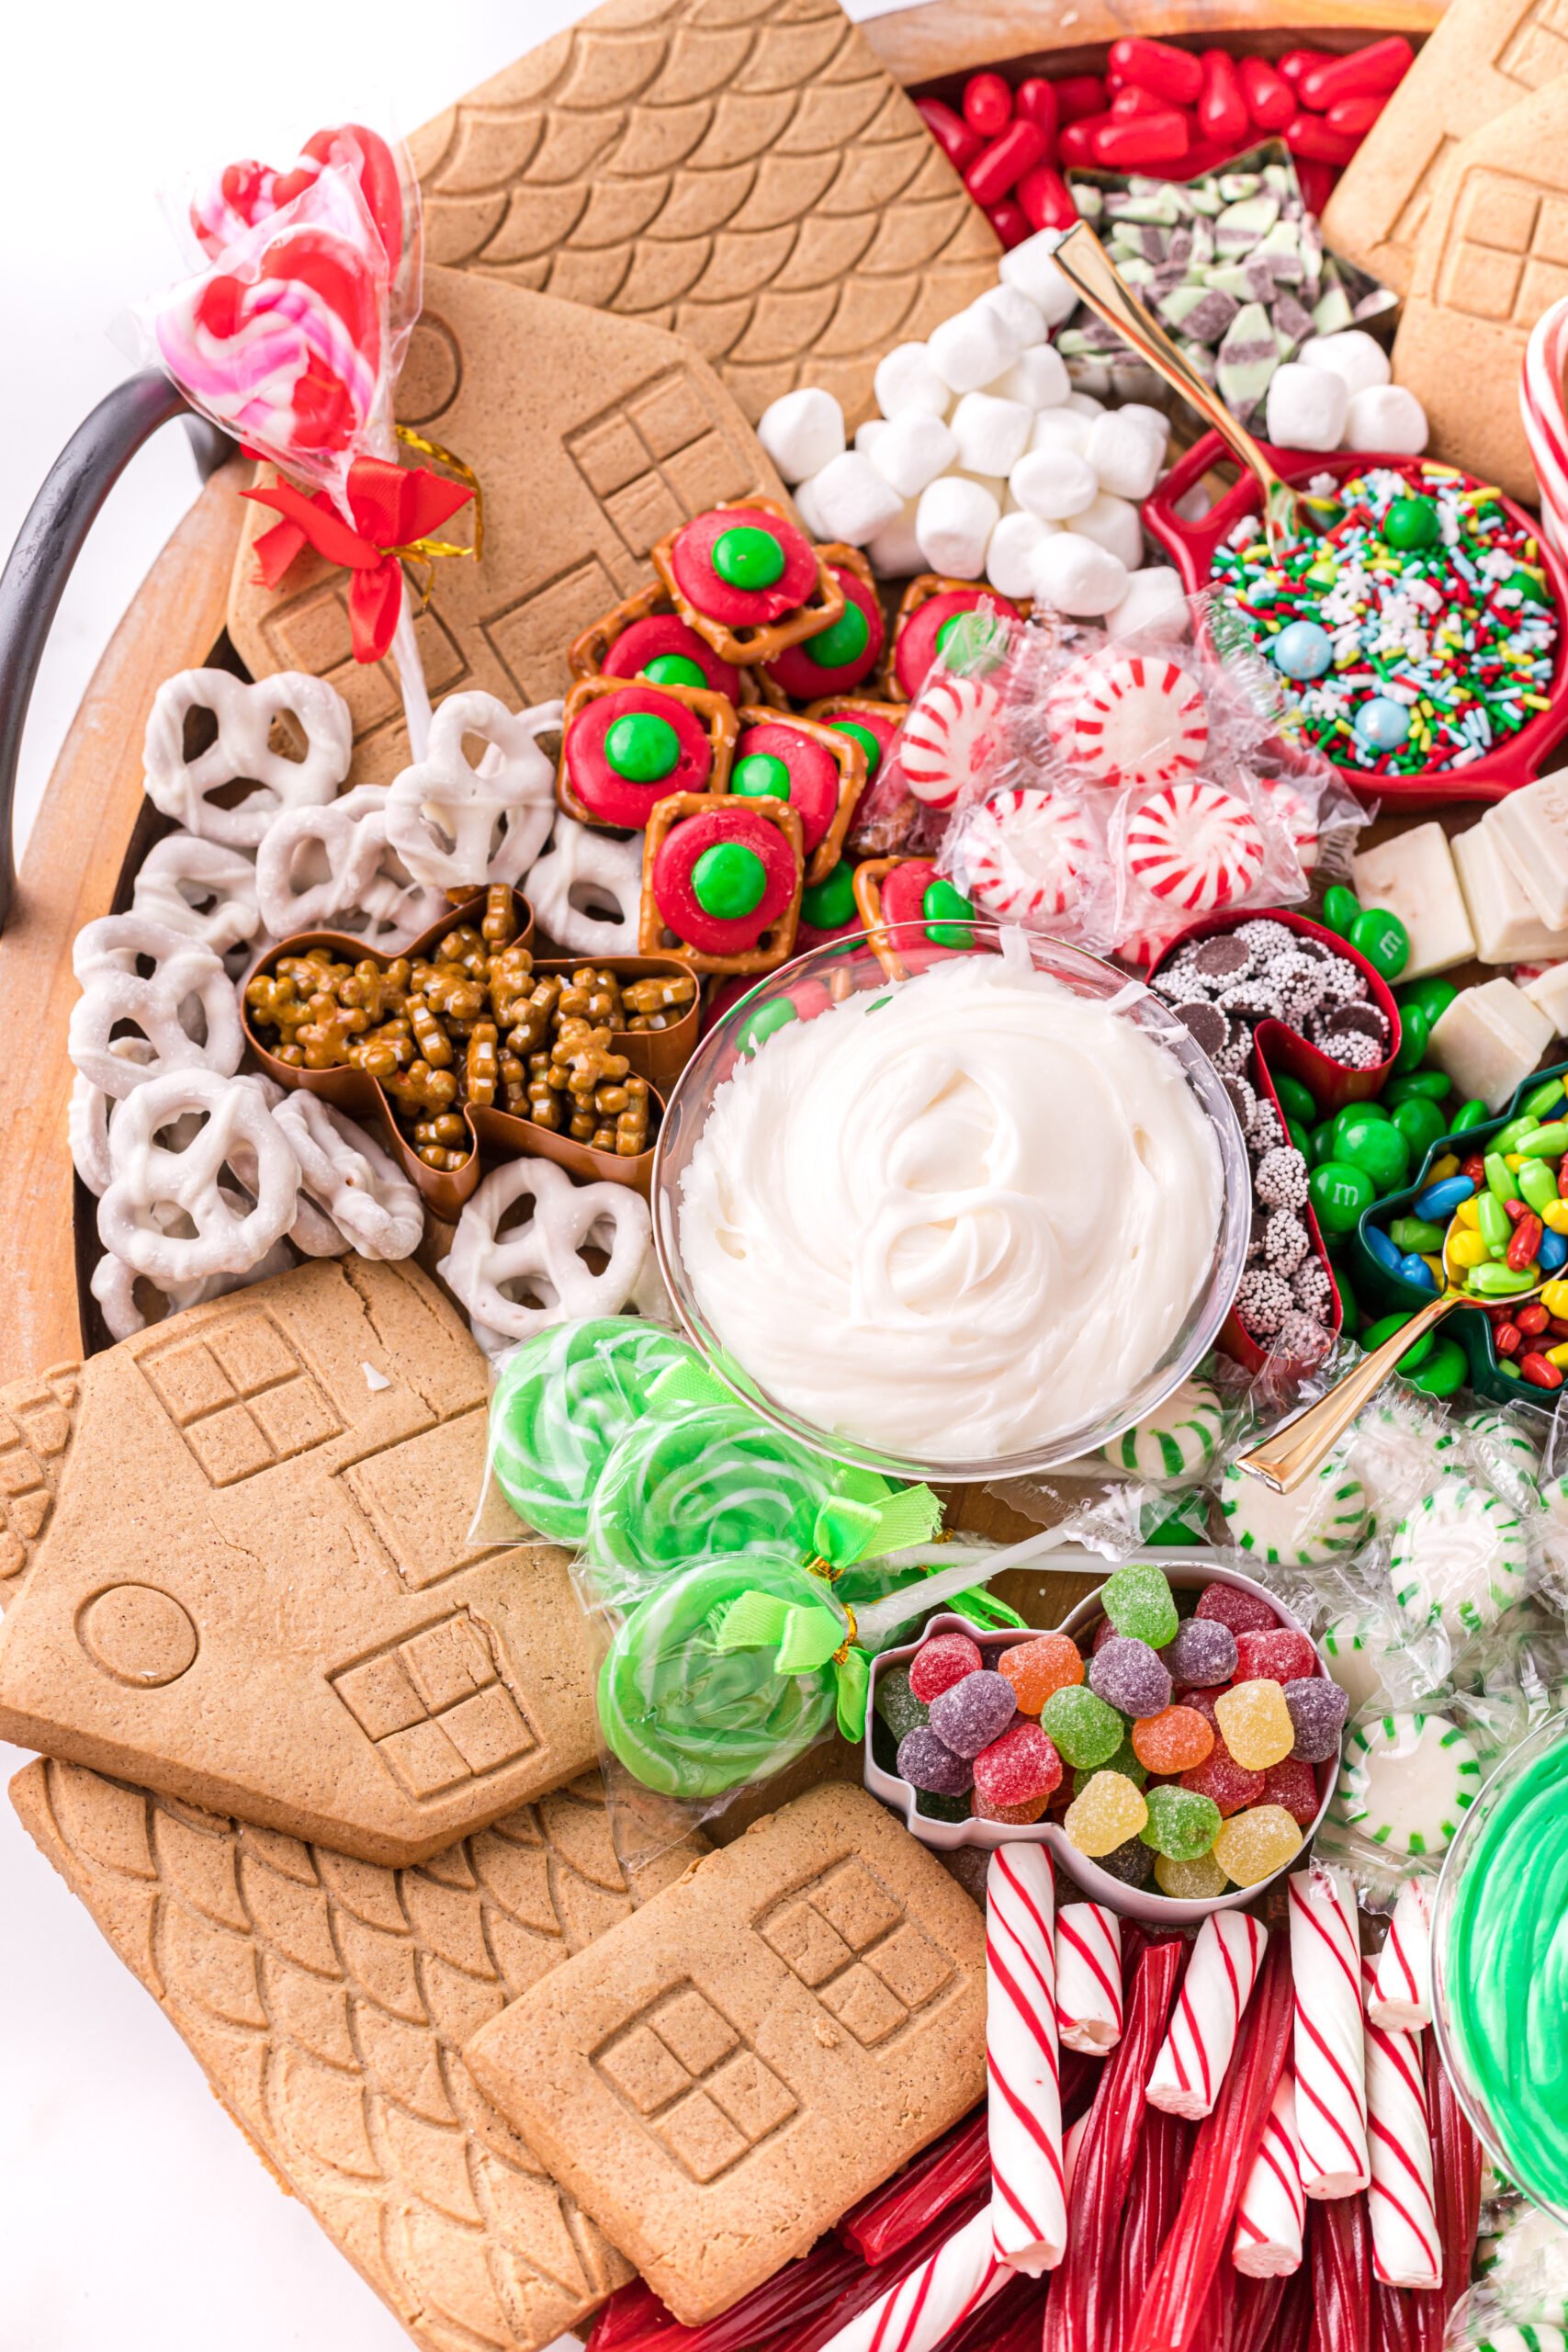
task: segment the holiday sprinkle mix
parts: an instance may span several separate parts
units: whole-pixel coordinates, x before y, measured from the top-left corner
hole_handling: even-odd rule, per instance
[[[1338,519],[1276,562],[1253,516],[1239,523],[1214,557],[1213,578],[1281,674],[1299,687],[1296,719],[1303,739],[1340,765],[1379,775],[1468,766],[1547,708],[1558,621],[1535,537],[1510,517],[1496,492],[1439,465],[1424,464],[1404,473],[1376,467],[1337,486],[1326,477],[1309,485],[1339,500]]]

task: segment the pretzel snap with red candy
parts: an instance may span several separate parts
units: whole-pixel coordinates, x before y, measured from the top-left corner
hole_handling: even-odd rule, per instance
[[[763,706],[751,706],[740,711],[741,732],[729,780],[730,794],[737,798],[774,798],[787,801],[800,816],[807,883],[822,881],[833,868],[866,776],[866,758],[862,743],[846,730],[822,728],[808,720],[781,717]]]
[[[867,560],[857,548],[833,544],[817,549],[846,597],[842,614],[829,628],[784,651],[765,665],[764,679],[779,696],[800,702],[853,690],[873,674],[882,658],[886,643],[886,627]]]
[[[567,698],[557,794],[560,807],[580,821],[639,831],[645,829],[655,803],[673,792],[722,790],[728,778],[737,729],[734,709],[721,695],[684,685],[658,686],[599,676],[577,682]]]
[[[918,695],[934,662],[945,650],[956,623],[986,603],[999,615],[1020,619],[1019,606],[991,589],[925,573],[908,582],[897,616],[885,683],[890,698],[909,702]]]
[[[847,604],[843,588],[807,537],[776,503],[760,498],[711,509],[666,537],[652,550],[653,562],[679,614],[726,661],[739,666],[772,662],[786,649],[828,628],[840,619]]]
[[[643,954],[660,952],[670,933],[680,953],[702,971],[766,970],[786,959],[794,944],[803,878],[802,819],[787,800],[771,797],[748,807],[730,796],[675,795],[658,805],[645,838],[641,940]]]
[[[568,660],[574,677],[603,675],[657,685],[682,685],[721,695],[733,705],[749,698],[747,674],[731,662],[722,661],[704,638],[672,608],[665,586],[656,579],[627,597],[583,631],[569,647]]]

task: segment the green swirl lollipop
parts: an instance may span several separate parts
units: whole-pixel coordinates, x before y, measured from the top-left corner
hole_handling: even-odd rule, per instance
[[[541,1535],[564,1544],[580,1544],[586,1533],[593,1492],[615,1442],[647,1408],[649,1393],[658,1377],[678,1367],[701,1367],[690,1344],[641,1317],[592,1318],[547,1329],[508,1356],[490,1407],[490,1467],[516,1515]]]

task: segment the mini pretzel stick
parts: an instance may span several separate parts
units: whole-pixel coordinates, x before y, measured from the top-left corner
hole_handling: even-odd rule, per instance
[[[1201,1927],[1179,1996],[1168,2035],[1147,2082],[1145,2096],[1151,2105],[1193,2121],[1211,2113],[1234,2051],[1241,2019],[1267,1946],[1268,1933],[1259,1922],[1241,1911],[1213,1914]]]
[[[1305,2224],[1305,2204],[1301,2177],[1293,2078],[1288,2067],[1280,2075],[1258,2153],[1243,2188],[1233,2243],[1233,2262],[1237,2271],[1255,2279],[1292,2274],[1302,2263]]]
[[[998,2254],[1015,2267],[1034,2276],[1059,2264],[1066,2245],[1066,2193],[1062,2154],[1059,2064],[1055,1999],[1054,1886],[1050,1860],[1043,1847],[1019,1842],[994,1850],[987,1880],[987,2111],[993,2188],[991,2216]]]
[[[1430,1896],[1427,1883],[1417,1878],[1405,1882],[1397,1899],[1387,1939],[1376,1962],[1374,1984],[1367,2002],[1367,2016],[1376,2025],[1399,2031],[1417,2031],[1431,2022],[1430,1984]]]
[[[993,2245],[991,2211],[984,2208],[903,2279],[838,2331],[821,2348],[821,2352],[932,2352],[969,2314],[1001,2290],[1015,2274],[1010,2266],[997,2256]]]
[[[1308,2198],[1326,2200],[1348,2196],[1369,2185],[1359,1951],[1355,1900],[1348,1872],[1314,1866],[1293,1873],[1287,1882],[1294,1997],[1293,2064],[1303,2188]]]
[[[1433,2156],[1419,2033],[1393,2030],[1372,2023],[1369,2016],[1365,2031],[1365,2065],[1371,2181],[1369,2197],[1374,2274],[1385,2285],[1430,2290],[1442,2285],[1443,2268],[1436,2207]],[[1362,1962],[1364,1988],[1370,1999],[1377,1978],[1373,1961]]]
[[[1079,1903],[1064,1905],[1056,1916],[1055,1941],[1056,2020],[1061,2045],[1094,2056],[1102,2055],[1120,2041],[1123,2026],[1121,1928],[1116,1915],[1099,1904]]]

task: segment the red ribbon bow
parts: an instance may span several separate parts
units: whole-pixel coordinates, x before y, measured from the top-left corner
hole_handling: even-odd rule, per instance
[[[429,535],[474,496],[472,490],[424,468],[404,468],[387,460],[360,456],[350,467],[346,491],[354,524],[345,523],[328,492],[307,495],[283,481],[241,493],[283,517],[255,541],[258,582],[275,588],[306,546],[352,572],[349,604],[354,656],[361,663],[378,661],[388,652],[398,621],[402,592],[401,557],[427,558],[439,550],[425,544]]]

